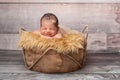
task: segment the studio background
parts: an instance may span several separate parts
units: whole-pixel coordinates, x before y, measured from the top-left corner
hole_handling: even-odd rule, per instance
[[[58,17],[60,25],[63,25],[79,31],[80,31],[86,26],[84,25],[88,25],[89,29],[89,33],[87,50],[91,53],[99,53],[103,52],[105,53],[120,52],[120,5],[119,0],[110,0],[112,1],[106,0],[92,0],[93,2],[86,0],[61,0],[43,0],[45,1],[39,0],[14,0],[0,0],[0,50],[22,50],[19,48],[18,47],[19,33],[18,32],[21,27],[23,27],[27,30],[31,31],[39,28],[39,21],[41,17],[44,13],[49,13],[47,12],[53,13]]]

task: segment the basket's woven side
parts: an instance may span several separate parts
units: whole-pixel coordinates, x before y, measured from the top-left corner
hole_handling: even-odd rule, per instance
[[[80,69],[83,65],[83,61],[85,57],[84,56],[85,54],[83,50],[79,50],[79,53],[76,53],[72,54],[74,53],[69,54],[69,57],[68,54],[66,55],[58,53],[54,50],[50,50],[47,52],[46,53],[31,69],[32,70],[33,70],[41,72],[52,73],[63,72],[67,72],[74,71]],[[40,53],[36,53],[36,52],[31,50],[29,51],[30,50],[25,50],[25,59],[28,67],[29,67],[37,60],[40,55],[42,55],[41,51]],[[74,59],[69,58],[71,57]]]
[[[60,54],[56,52],[57,51],[50,49],[52,50],[50,50],[47,52],[46,53],[33,67],[33,68],[30,69],[37,71],[50,73],[59,72],[60,68],[58,68],[61,64],[62,66],[62,60]]]
[[[87,53],[83,52],[86,50],[80,50],[80,48],[78,53],[75,53],[71,54],[73,53],[69,54],[71,56],[82,65],[82,64],[84,57],[84,55]]]
[[[27,66],[26,64],[27,67],[31,66],[34,62],[34,60],[35,54],[30,50],[24,50],[24,54],[26,62]]]

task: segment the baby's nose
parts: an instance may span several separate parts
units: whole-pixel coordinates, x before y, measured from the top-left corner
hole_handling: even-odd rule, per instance
[[[45,30],[48,32],[50,32],[50,29]]]

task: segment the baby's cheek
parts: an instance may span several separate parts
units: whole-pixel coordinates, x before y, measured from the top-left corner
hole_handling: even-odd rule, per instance
[[[41,32],[42,35],[45,35],[45,32]]]
[[[57,35],[57,31],[53,31],[55,35],[56,33]]]
[[[45,33],[47,31],[43,30],[42,29],[41,33]]]

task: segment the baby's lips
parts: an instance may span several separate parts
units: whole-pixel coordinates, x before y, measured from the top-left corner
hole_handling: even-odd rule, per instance
[[[50,34],[45,34],[44,36],[52,37],[52,35]]]

